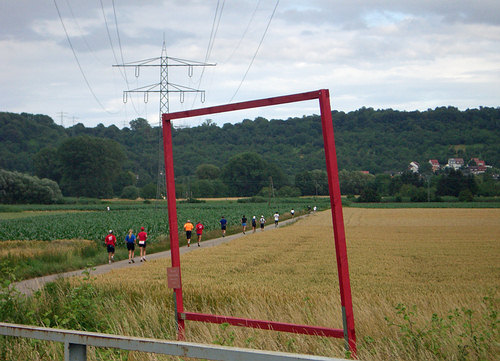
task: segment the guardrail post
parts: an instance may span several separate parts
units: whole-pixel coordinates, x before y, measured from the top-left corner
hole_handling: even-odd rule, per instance
[[[87,350],[86,345],[69,343],[70,342],[65,342],[64,347],[64,349],[65,361],[87,361]]]

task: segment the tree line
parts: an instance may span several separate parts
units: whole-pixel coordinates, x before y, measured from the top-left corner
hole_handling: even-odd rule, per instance
[[[258,118],[219,127],[209,118],[201,126],[173,129],[174,161],[178,196],[268,195],[323,194],[327,191],[322,132],[319,116],[311,115],[286,120]],[[21,172],[52,180],[58,183],[64,195],[101,197],[120,196],[135,196],[154,197],[165,192],[162,179],[163,153],[160,128],[151,126],[144,118],[133,119],[126,128],[120,129],[114,125],[107,127],[101,124],[91,129],[79,124],[66,128],[56,125],[50,117],[44,115],[0,113],[0,168]],[[433,110],[408,112],[362,108],[353,112],[332,112],[341,184],[346,192],[354,183],[356,194],[362,194],[361,170],[369,171],[380,182],[387,183],[382,173],[389,171],[396,173],[405,169],[411,160],[424,164],[431,158],[446,164],[448,157],[479,157],[495,168],[500,168],[500,108],[483,108],[461,111],[452,107],[441,107]],[[397,192],[377,188],[379,195],[405,193],[409,185],[419,188],[423,186],[403,183]]]

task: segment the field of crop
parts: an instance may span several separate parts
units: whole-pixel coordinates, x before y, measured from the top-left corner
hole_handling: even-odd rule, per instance
[[[111,206],[111,211],[106,211],[104,206],[100,206],[101,211],[91,211],[86,209],[95,209],[95,206],[84,207],[85,212],[80,212],[73,210],[50,212],[50,207],[44,206],[45,212],[24,212],[20,215],[16,213],[0,213],[0,241],[11,240],[42,240],[46,241],[60,239],[85,239],[97,241],[102,241],[108,229],[113,229],[117,237],[125,236],[130,228],[137,230],[143,225],[146,229],[152,242],[168,235],[168,224],[166,204],[158,206],[151,204],[138,204],[137,206],[129,205],[123,205]],[[238,203],[234,201],[222,202],[190,203],[178,203],[178,226],[180,231],[188,218],[193,222],[200,220],[208,231],[218,228],[221,216],[225,216],[228,221],[228,226],[239,225],[243,213],[250,219],[253,215],[269,218],[277,211],[283,215],[293,208],[298,212],[304,211],[308,205],[317,205],[319,210],[329,207],[329,199],[319,198],[315,200],[309,199],[299,199],[276,202],[270,205],[266,203]]]
[[[101,204],[83,205],[64,205],[46,206],[27,205],[9,207],[10,212],[0,212],[0,244],[3,251],[0,255],[0,262],[5,262],[10,267],[15,268],[14,272],[18,280],[54,273],[84,268],[88,264],[98,265],[107,262],[107,256],[104,250],[103,240],[109,229],[113,229],[118,241],[117,253],[114,257],[118,260],[128,257],[123,239],[131,227],[137,232],[142,225],[147,229],[149,243],[148,252],[156,252],[168,249],[168,216],[165,202],[158,204],[147,204],[134,202],[110,203],[111,210],[106,212],[106,207]],[[329,206],[329,199],[322,198],[314,199],[297,199],[281,200],[271,203],[239,203],[235,201],[215,201],[203,203],[178,203],[178,225],[179,233],[183,233],[183,225],[189,218],[193,223],[199,220],[205,225],[204,240],[219,236],[219,221],[222,215],[228,220],[228,234],[241,231],[240,222],[243,213],[250,219],[252,215],[270,217],[278,210],[284,220],[292,207],[299,214],[306,211],[308,205],[324,209]],[[78,247],[68,246],[68,241],[56,248],[51,243],[60,240],[72,240]],[[28,252],[32,244],[35,251]],[[185,242],[185,237],[180,237],[181,243]]]
[[[498,312],[500,301],[500,209],[370,209],[344,208],[359,360],[496,360],[500,352],[498,326]],[[214,248],[202,248],[182,256],[182,274],[185,309],[191,311],[342,328],[330,212],[320,212],[289,226],[270,231],[258,232]],[[29,305],[32,317],[31,323],[149,337],[175,339],[172,293],[166,286],[166,269],[170,264],[169,260],[158,260],[127,270],[121,270],[98,276],[93,280],[64,282],[48,287]],[[341,340],[266,331],[229,326],[187,322],[187,341],[314,354],[335,357],[345,357]],[[61,345],[45,343],[34,347],[28,342],[13,342],[0,344],[4,360],[14,360],[21,354],[34,361],[62,357]],[[153,355],[90,349],[89,360],[159,360],[168,359]]]

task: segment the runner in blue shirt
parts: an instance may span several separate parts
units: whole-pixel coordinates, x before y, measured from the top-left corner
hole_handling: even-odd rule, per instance
[[[223,218],[219,221],[221,225],[222,235],[224,237],[225,237],[227,221],[224,217],[224,216],[221,217]]]
[[[133,233],[133,230],[131,229],[130,228],[129,232],[125,238],[126,243],[129,254],[129,263],[135,263],[134,259],[135,245],[136,237]]]

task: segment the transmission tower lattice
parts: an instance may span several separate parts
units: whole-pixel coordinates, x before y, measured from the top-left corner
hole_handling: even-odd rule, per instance
[[[217,64],[187,60],[178,58],[168,57],[164,40],[163,44],[161,56],[159,57],[136,61],[128,63],[112,65],[115,67],[131,67],[135,68],[135,75],[138,79],[142,67],[160,67],[160,82],[155,84],[148,85],[141,87],[127,90],[123,92],[123,102],[127,103],[129,94],[134,93],[143,93],[145,103],[149,102],[149,93],[159,93],[159,135],[158,158],[158,172],[157,191],[156,198],[160,198],[161,190],[165,185],[165,175],[161,170],[162,160],[160,156],[162,154],[162,123],[161,118],[163,113],[169,113],[169,93],[179,93],[181,103],[184,102],[185,93],[200,93],[200,98],[201,102],[205,102],[205,92],[206,91],[168,82],[168,67],[188,67],[188,76],[192,78],[194,67],[214,66]]]

